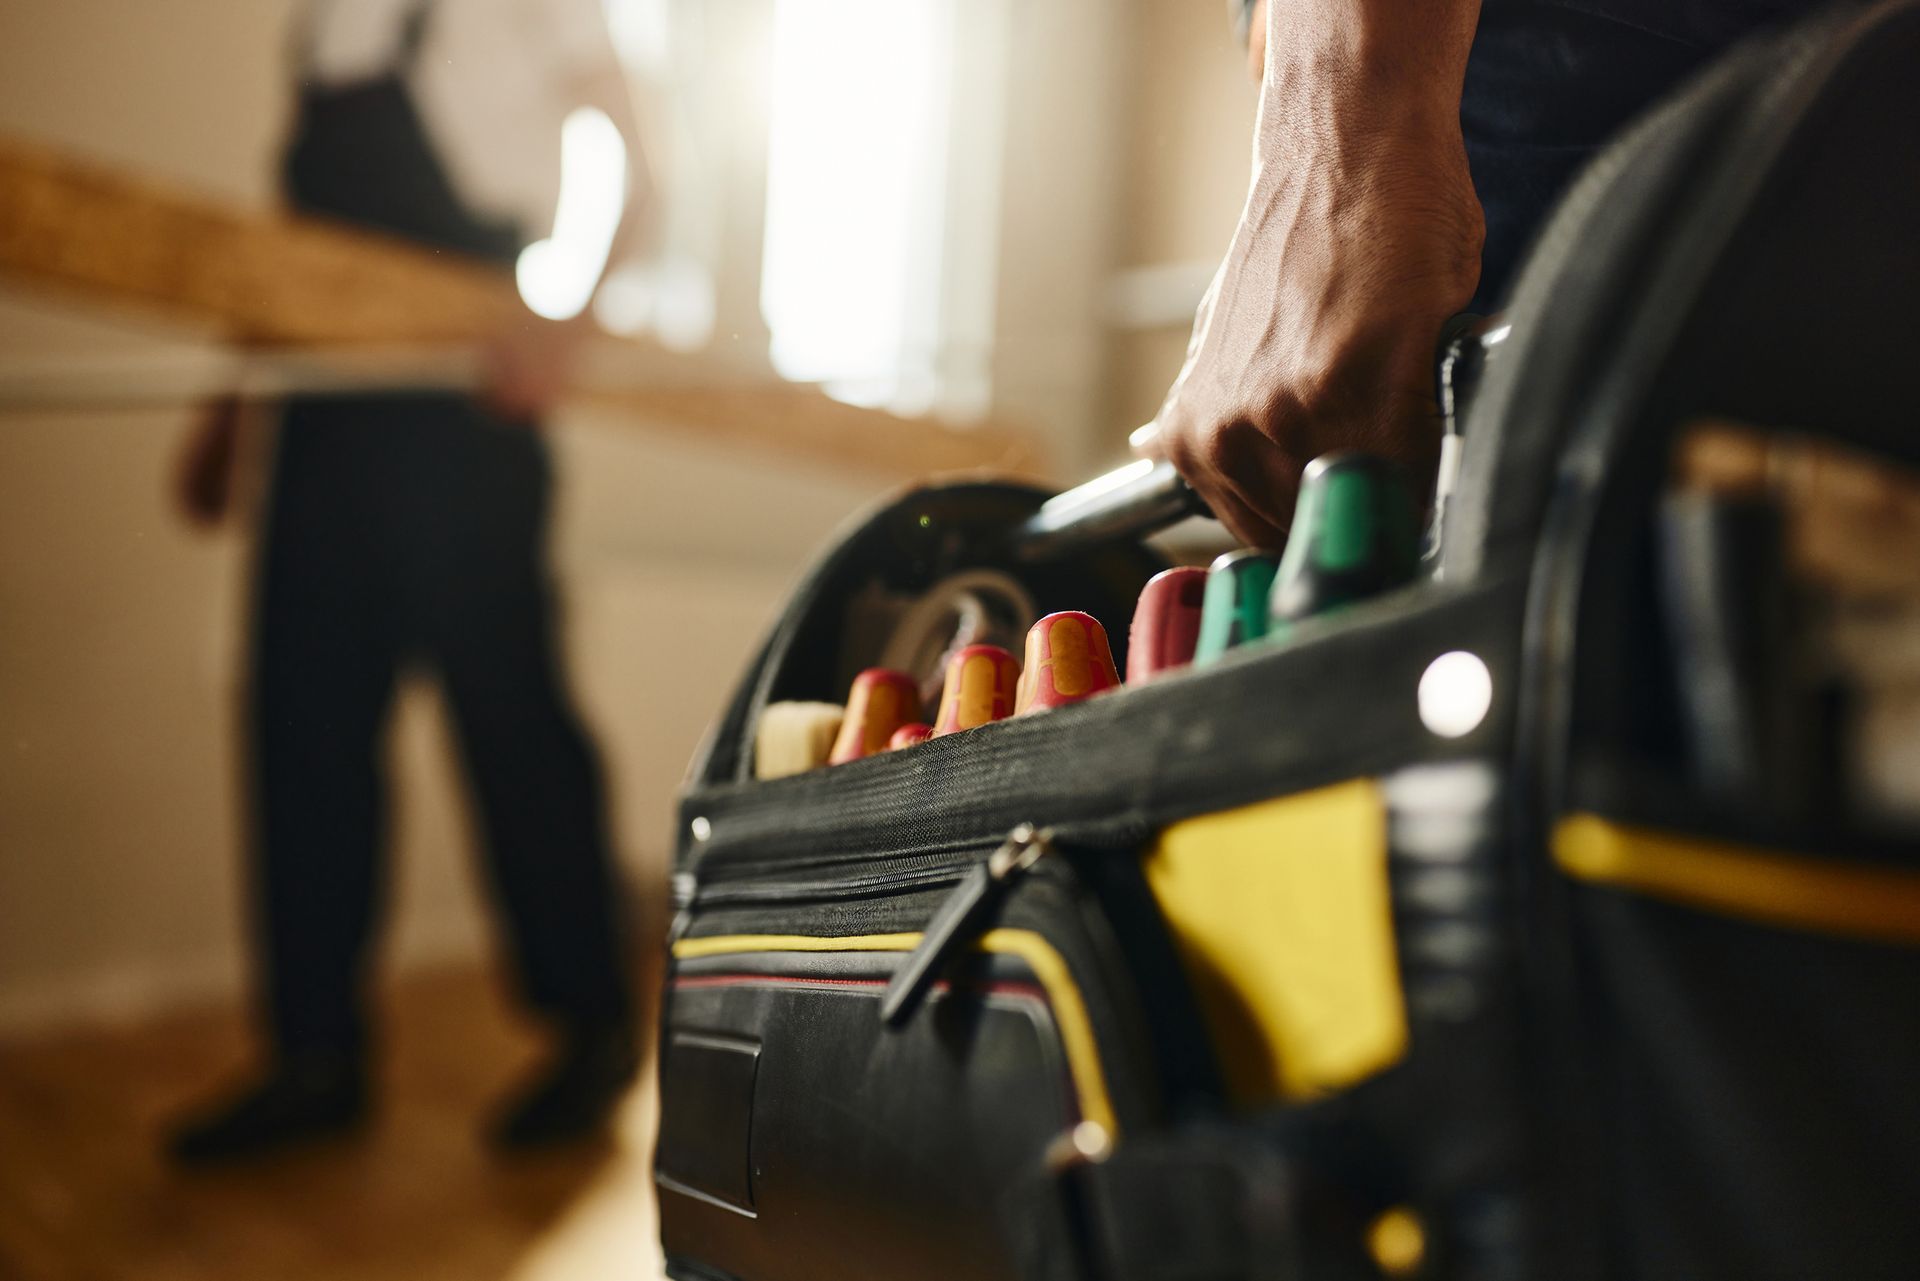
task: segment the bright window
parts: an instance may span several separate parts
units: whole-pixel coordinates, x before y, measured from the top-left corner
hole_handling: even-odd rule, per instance
[[[787,378],[819,382],[840,399],[909,412],[968,410],[984,397],[984,360],[955,360],[955,345],[981,345],[990,321],[992,290],[978,288],[995,271],[992,237],[981,238],[976,220],[964,242],[950,232],[959,218],[997,218],[997,148],[968,147],[964,131],[994,127],[1000,88],[967,83],[968,111],[955,119],[956,72],[967,49],[992,45],[979,37],[980,15],[998,13],[999,4],[965,0],[775,0],[772,48],[767,202],[761,299],[775,366]],[[994,156],[993,174],[963,173],[955,158]],[[964,270],[975,283],[962,291],[945,287],[946,279]]]

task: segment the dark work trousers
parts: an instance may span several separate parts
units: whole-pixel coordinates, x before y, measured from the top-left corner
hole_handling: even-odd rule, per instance
[[[497,422],[466,400],[438,395],[296,399],[285,411],[261,553],[252,662],[255,852],[269,1024],[280,1052],[361,1053],[367,1036],[364,1003],[374,933],[387,879],[387,795],[382,746],[399,674],[416,663],[438,675],[452,718],[483,838],[489,877],[525,1000],[560,1024],[581,1025],[626,1019],[629,1009],[599,766],[561,680],[545,542],[552,474],[545,443],[533,428]]]

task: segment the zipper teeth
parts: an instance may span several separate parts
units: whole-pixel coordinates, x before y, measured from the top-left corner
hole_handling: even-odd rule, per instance
[[[964,874],[964,865],[957,864],[947,867],[931,867],[918,870],[829,880],[771,881],[699,886],[692,899],[696,906],[754,903],[798,902],[825,899],[840,900],[882,895],[903,889],[930,888],[957,883]]]
[[[842,871],[849,868],[896,869],[961,866],[1003,844],[1014,824],[1001,831],[923,847],[909,852],[839,854],[810,858],[739,858],[708,855],[689,870],[703,888],[716,883],[777,877],[782,874]],[[1142,820],[1111,824],[1076,823],[1049,828],[1055,847],[1093,852],[1117,852],[1137,847],[1151,835],[1152,826]]]
[[[800,861],[773,860],[727,861],[681,873],[675,885],[675,902],[684,908],[731,905],[859,899],[901,890],[931,888],[958,882],[968,867],[1004,843],[1004,837],[971,840],[932,850],[899,855],[844,855]],[[1104,851],[1134,848],[1145,838],[1146,826],[1128,823],[1100,834],[1054,835],[1053,844],[1058,848]],[[824,874],[794,879],[792,873]]]
[[[1000,838],[986,838],[933,849],[899,854],[841,854],[808,859],[747,859],[703,860],[691,870],[703,889],[715,884],[741,881],[772,880],[796,874],[857,872],[864,870],[876,876],[923,869],[960,866],[998,846]]]

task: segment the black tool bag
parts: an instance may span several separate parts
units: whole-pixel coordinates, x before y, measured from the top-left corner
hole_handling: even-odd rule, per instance
[[[1788,429],[1911,466],[1920,450],[1920,5],[1895,4],[1837,15],[1741,52],[1639,126],[1578,183],[1535,250],[1465,423],[1464,464],[1435,563],[1421,581],[1199,670],[794,778],[751,781],[752,729],[769,701],[842,696],[851,601],[876,586],[911,594],[966,569],[997,567],[1024,582],[1039,609],[1087,609],[1118,639],[1155,556],[1111,525],[1038,555],[1017,536],[1047,496],[1018,486],[965,484],[912,493],[865,520],[805,580],[714,731],[683,801],[656,1174],[669,1272],[684,1281],[900,1281],[905,1278],[1910,1277],[1920,1275],[1920,855],[1911,826],[1877,822],[1826,794],[1706,777],[1682,710],[1711,662],[1676,642],[1691,580],[1664,571],[1661,514],[1679,434],[1705,417]]]

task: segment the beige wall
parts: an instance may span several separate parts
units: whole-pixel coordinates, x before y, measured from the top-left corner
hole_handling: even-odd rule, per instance
[[[0,128],[225,195],[264,202],[272,189],[271,161],[284,109],[282,41],[291,0],[145,0],[141,3],[89,0],[56,3],[10,0],[0,6]]]
[[[158,1002],[236,991],[241,976],[234,721],[246,584],[248,542],[241,532],[195,536],[172,517],[162,485],[185,422],[181,411],[8,415],[0,418],[0,878],[0,1031],[68,1016],[143,1011]],[[750,469],[695,447],[609,424],[563,420],[555,430],[562,500],[555,553],[567,594],[573,684],[609,759],[621,856],[638,880],[660,882],[672,820],[671,795],[697,740],[799,564],[867,494],[861,485],[786,470]],[[474,953],[486,940],[473,886],[465,822],[431,687],[416,684],[405,699],[392,745],[399,781],[394,956],[401,964]],[[22,324],[17,305],[0,313]]]
[[[1121,217],[1113,195],[1124,178],[1123,139],[1114,125],[1124,100],[1123,69],[1128,43],[1125,25],[1113,23],[1114,0],[1011,0],[1008,91],[994,377],[997,395],[1022,419],[1064,423],[1068,445],[1061,462],[1070,475],[1088,474],[1101,463],[1108,442],[1126,435],[1106,414],[1101,389],[1105,353],[1102,302]]]
[[[1125,174],[1121,189],[1117,270],[1215,262],[1224,253],[1242,205],[1248,181],[1257,90],[1245,71],[1245,56],[1233,36],[1222,5],[1181,0],[1131,0],[1130,76],[1122,125]],[[1144,330],[1114,332],[1109,341],[1109,418],[1130,428],[1151,419],[1180,365],[1190,327],[1184,322]]]
[[[1132,64],[1124,149],[1127,160],[1119,265],[1132,267],[1218,256],[1231,233],[1247,188],[1257,88],[1246,74],[1245,55],[1231,32],[1224,5],[1196,4],[1189,0],[1133,0]]]

